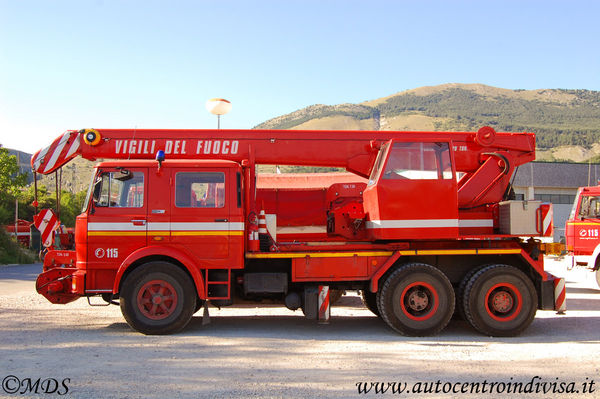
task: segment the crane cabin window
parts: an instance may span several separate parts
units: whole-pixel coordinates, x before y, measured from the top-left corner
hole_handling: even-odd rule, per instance
[[[449,143],[409,142],[395,142],[389,152],[388,160],[382,175],[382,179],[436,180],[449,179],[453,177],[449,146]]]
[[[383,145],[378,153],[375,163],[368,181],[369,186],[375,184],[378,179],[384,163],[386,158],[387,148],[388,150],[389,142]]]
[[[223,208],[225,204],[225,175],[221,172],[177,172],[176,179],[175,203],[177,207],[188,208]]]

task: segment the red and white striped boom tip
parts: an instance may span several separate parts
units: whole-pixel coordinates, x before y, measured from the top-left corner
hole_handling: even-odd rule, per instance
[[[41,174],[48,174],[53,172],[68,162],[79,154],[81,137],[77,131],[67,131],[60,136],[47,147],[35,153],[31,159],[31,165],[34,171]]]

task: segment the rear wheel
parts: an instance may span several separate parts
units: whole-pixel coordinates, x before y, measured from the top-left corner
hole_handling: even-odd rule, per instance
[[[463,300],[465,318],[477,331],[490,336],[513,336],[517,335],[527,328],[534,319],[537,308],[537,295],[532,282],[523,272],[513,266],[503,265],[492,265],[484,268],[472,276],[465,288]]]
[[[378,308],[384,321],[392,328],[403,335],[418,336],[424,336],[437,334],[446,326],[453,314],[455,303],[454,293],[451,283],[441,271],[430,265],[418,263],[413,263],[401,267],[389,275],[378,294]]]
[[[367,290],[362,290],[361,293],[362,301],[365,307],[371,311],[373,313],[378,316],[380,316],[380,314],[377,305],[377,294],[371,292]]]
[[[187,325],[193,314],[197,303],[195,290],[191,278],[180,268],[170,263],[162,262],[150,262],[134,270],[122,284],[120,305],[123,316],[131,327],[144,334],[154,335],[171,334],[179,331]]]
[[[460,283],[456,291],[456,297],[455,316],[462,320],[467,320],[464,311],[464,304],[463,302],[465,289],[471,278],[480,270],[489,265],[488,263],[487,265],[483,265],[476,267],[473,269],[468,271],[463,278]]]

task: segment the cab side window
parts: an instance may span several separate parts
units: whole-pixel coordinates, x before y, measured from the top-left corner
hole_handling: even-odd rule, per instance
[[[98,175],[94,184],[93,198],[94,206],[98,207],[129,208],[138,208],[143,207],[144,199],[144,174],[140,172],[133,172],[126,170],[121,170],[116,172],[105,172]]]
[[[393,144],[383,175],[383,179],[435,180],[452,179],[452,168],[448,143],[397,142]]]
[[[221,172],[177,172],[175,180],[175,203],[177,207],[184,208],[223,208],[225,205],[225,175]]]

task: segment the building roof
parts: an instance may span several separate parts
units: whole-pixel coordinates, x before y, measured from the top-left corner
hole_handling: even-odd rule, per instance
[[[519,187],[533,186],[538,187],[573,188],[590,185],[594,186],[597,185],[600,178],[600,164],[569,163],[565,162],[533,162],[520,166],[517,170],[513,185]]]

